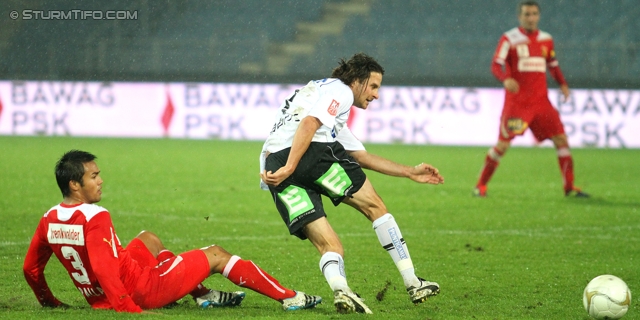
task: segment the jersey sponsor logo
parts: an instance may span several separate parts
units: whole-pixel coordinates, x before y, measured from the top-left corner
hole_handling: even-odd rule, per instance
[[[541,49],[541,53],[542,57],[546,59],[548,57],[549,51],[547,46],[541,46],[540,49]]]
[[[346,190],[352,186],[352,182],[349,177],[345,171],[338,163],[334,163],[326,173],[315,181],[315,183],[321,186],[332,197],[337,197],[344,196]]]
[[[519,118],[511,118],[507,120],[507,129],[511,132],[518,135],[522,134],[528,127],[528,123]]]
[[[338,110],[339,104],[340,103],[333,99],[328,108],[327,111],[331,116],[336,116]]]
[[[527,58],[523,58],[519,59],[518,64],[518,71],[523,72],[546,72],[546,60],[541,57],[529,57]]]
[[[284,190],[278,194],[278,196],[287,208],[289,215],[289,224],[293,224],[299,216],[314,209],[313,205],[310,198],[305,190],[297,186],[291,185]]]
[[[50,223],[47,235],[49,243],[54,244],[64,244],[77,245],[84,246],[84,240],[83,225],[70,225],[64,224]]]

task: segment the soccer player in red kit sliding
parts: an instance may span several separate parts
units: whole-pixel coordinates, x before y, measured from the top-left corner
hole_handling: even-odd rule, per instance
[[[73,150],[64,154],[55,167],[56,180],[64,198],[63,202],[50,209],[41,219],[30,245],[23,267],[25,277],[41,305],[47,307],[68,307],[53,295],[45,279],[44,268],[53,253],[66,269],[74,284],[90,305],[96,309],[113,309],[119,312],[142,312],[146,309],[161,308],[191,293],[199,307],[238,306],[246,296],[244,292],[222,292],[208,289],[200,283],[211,274],[220,273],[238,286],[248,288],[280,302],[285,310],[294,310],[310,308],[321,302],[321,298],[294,291],[280,285],[278,281],[250,261],[231,254],[215,245],[175,255],[164,247],[159,238],[151,232],[143,231],[124,248],[120,244],[109,213],[106,209],[94,204],[101,200],[102,179],[94,155],[83,151]]]
[[[566,196],[589,197],[586,193],[574,186],[573,160],[570,151],[568,141],[559,114],[550,103],[547,90],[546,73],[547,66],[552,76],[558,83],[565,100],[569,98],[569,87],[556,61],[553,41],[551,35],[537,28],[540,17],[540,6],[534,1],[524,1],[519,4],[518,11],[519,27],[511,29],[502,35],[493,58],[492,72],[496,78],[502,82],[505,88],[505,100],[500,122],[500,130],[497,144],[489,150],[480,176],[473,194],[484,198],[487,194],[487,185],[497,166],[509,147],[512,139],[530,129],[539,142],[550,138],[556,148]]]

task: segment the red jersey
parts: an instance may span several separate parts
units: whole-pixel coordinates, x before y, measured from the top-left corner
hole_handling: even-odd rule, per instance
[[[26,279],[42,305],[58,305],[59,301],[52,294],[44,276],[44,269],[51,255],[55,255],[65,268],[75,285],[94,309],[113,309],[117,311],[142,312],[141,308],[135,304],[130,296],[143,270],[122,246],[116,235],[109,212],[105,208],[92,204],[71,205],[60,204],[50,209],[41,219],[33,238],[26,256],[23,269]]]
[[[506,91],[505,102],[505,107],[525,107],[534,106],[542,101],[548,101],[548,97],[546,77],[547,66],[553,78],[561,85],[566,83],[555,56],[553,39],[550,34],[539,30],[528,32],[521,27],[517,27],[505,32],[500,39],[493,58],[492,71],[495,77],[502,82],[510,77],[517,81],[520,88],[516,94]]]

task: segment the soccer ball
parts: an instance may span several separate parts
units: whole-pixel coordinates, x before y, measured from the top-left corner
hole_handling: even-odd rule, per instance
[[[583,302],[585,309],[592,318],[599,319],[619,319],[626,314],[631,302],[631,293],[628,287],[624,281],[617,277],[612,275],[600,275],[589,282],[584,291],[583,298]]]

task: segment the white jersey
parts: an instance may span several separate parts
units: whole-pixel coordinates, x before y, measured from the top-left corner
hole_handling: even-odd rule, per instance
[[[260,172],[264,171],[267,152],[272,153],[291,147],[294,136],[301,120],[308,116],[316,117],[322,124],[312,138],[312,142],[324,142],[329,143],[339,141],[348,151],[365,150],[361,142],[355,138],[347,126],[347,122],[353,102],[353,91],[340,80],[335,78],[330,78],[321,80],[311,81],[305,86],[295,91],[291,97],[285,100],[278,111],[270,134],[263,146],[260,158]],[[264,190],[267,185],[261,184]]]

